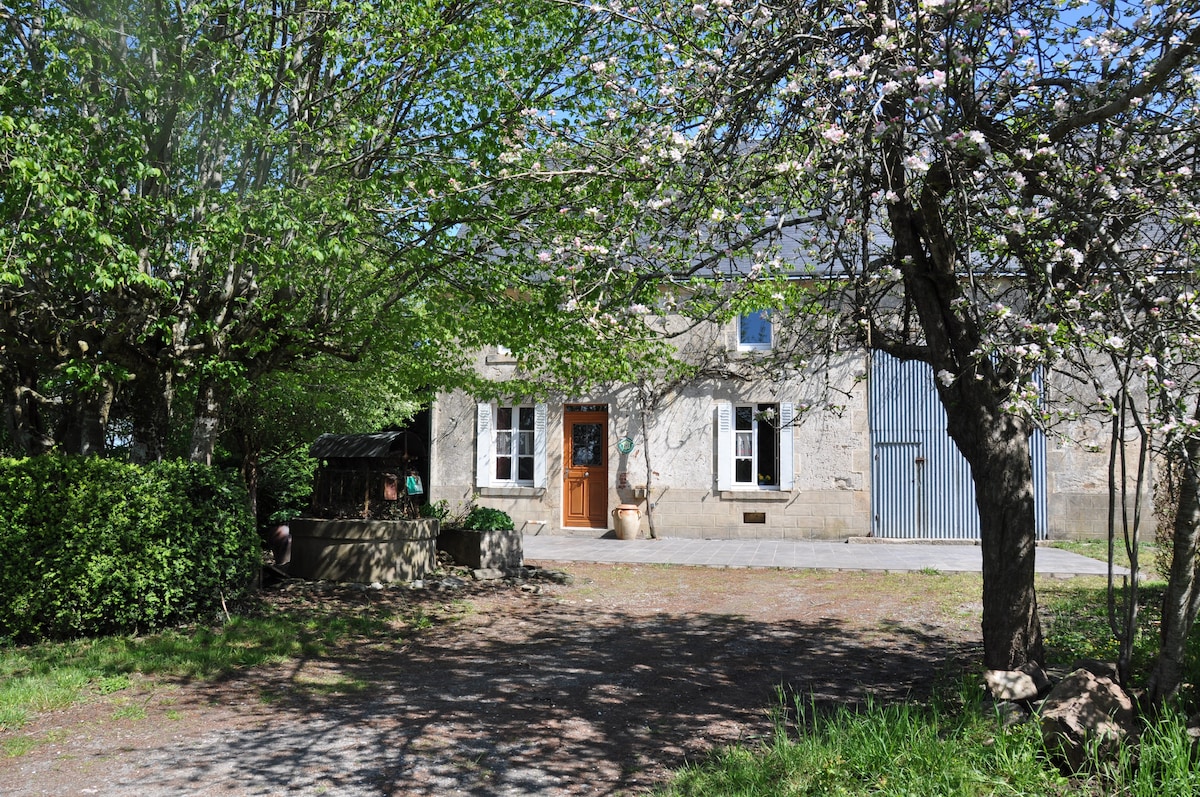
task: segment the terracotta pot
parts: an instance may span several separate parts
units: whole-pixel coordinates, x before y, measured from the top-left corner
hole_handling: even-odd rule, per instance
[[[641,514],[638,506],[630,504],[620,504],[613,512],[614,523],[617,539],[628,540],[636,539],[639,535]]]

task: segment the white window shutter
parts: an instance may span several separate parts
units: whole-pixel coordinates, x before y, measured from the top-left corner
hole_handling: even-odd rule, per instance
[[[794,481],[793,431],[795,415],[793,403],[780,403],[780,426],[778,434],[780,470],[779,476],[780,490],[787,491],[793,489]]]
[[[721,402],[716,405],[717,423],[716,435],[717,467],[717,487],[719,491],[731,490],[733,486],[734,472],[734,437],[732,404]]]
[[[476,462],[475,486],[480,489],[491,485],[493,437],[492,430],[492,409],[490,403],[478,403],[477,410],[476,450],[477,455]]]
[[[534,488],[547,488],[547,404],[535,404],[534,439]]]

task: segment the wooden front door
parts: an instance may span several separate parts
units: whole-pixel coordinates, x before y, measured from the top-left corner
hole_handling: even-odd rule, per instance
[[[564,527],[608,528],[608,435],[607,426],[608,414],[606,405],[568,405],[564,411],[564,480],[563,523]]]

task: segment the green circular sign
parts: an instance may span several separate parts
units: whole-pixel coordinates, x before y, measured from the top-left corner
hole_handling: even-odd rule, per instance
[[[617,450],[622,454],[628,454],[634,449],[634,440],[627,436],[620,439],[617,444]]]

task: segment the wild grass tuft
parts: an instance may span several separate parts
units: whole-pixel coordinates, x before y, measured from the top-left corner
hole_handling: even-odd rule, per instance
[[[1136,759],[1131,755],[1122,756],[1117,784],[1128,784],[1125,788],[1131,794],[1169,797],[1200,794],[1200,762],[1194,741],[1187,731],[1186,717],[1178,711],[1168,711],[1147,724],[1142,731],[1136,751]]]
[[[863,706],[825,707],[797,702],[794,722],[784,722],[782,710],[777,715],[773,741],[762,749],[730,748],[719,752],[711,761],[684,769],[662,795],[666,797],[795,797],[811,795],[1063,795],[1070,793],[1068,781],[1039,758],[1040,745],[1030,725],[1001,730],[998,721],[982,708],[979,690],[964,686],[953,700],[883,705],[869,699]]]

